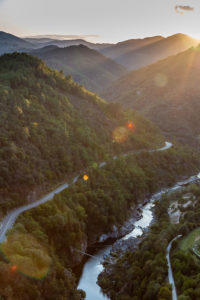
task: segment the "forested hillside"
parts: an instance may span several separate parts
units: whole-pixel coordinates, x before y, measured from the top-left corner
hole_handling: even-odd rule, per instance
[[[98,241],[101,234],[112,231],[113,225],[120,227],[137,205],[141,203],[146,197],[160,188],[172,185],[179,176],[192,174],[199,169],[200,163],[198,156],[187,149],[174,148],[168,151],[149,153],[145,152],[116,160],[112,160],[108,165],[101,169],[97,169],[94,165],[87,171],[88,181],[81,179],[74,185],[54,197],[52,201],[31,210],[20,216],[13,230],[9,233],[7,241],[0,246],[4,256],[11,264],[0,263],[0,290],[2,296],[12,295],[12,299],[19,300],[26,290],[26,299],[62,300],[64,296],[66,300],[81,300],[84,293],[76,290],[77,277],[72,270],[78,265],[83,257],[79,251],[86,251],[87,247]],[[107,280],[103,286],[108,283],[111,292],[114,288]],[[11,269],[13,275],[8,277]],[[122,274],[115,273],[119,278]],[[124,269],[123,274],[128,278]],[[131,285],[132,281],[128,281],[130,285]]]
[[[75,83],[70,77],[66,77],[61,73],[51,70],[40,60],[26,54],[13,53],[0,57],[0,140],[1,144],[0,157],[0,201],[1,213],[10,208],[18,205],[27,200],[33,200],[55,185],[72,176],[76,172],[87,167],[93,163],[105,160],[114,154],[131,150],[157,146],[163,144],[164,140],[157,129],[152,124],[135,113],[123,112],[118,105],[108,104],[96,96]],[[127,122],[133,122],[134,130],[127,128]]]
[[[48,66],[55,69],[59,71],[62,69],[65,75],[71,75],[74,80],[80,84],[84,85],[88,89],[97,92],[101,90],[126,73],[127,69],[121,65],[109,58],[108,58],[102,54],[83,45],[77,46],[72,46],[64,48],[60,48],[55,46],[50,46],[42,48],[37,50],[31,51],[31,54],[40,58],[44,60]]]
[[[119,102],[125,107],[134,108],[155,122],[161,128],[163,132],[171,137],[175,137],[184,142],[198,146],[200,134],[200,88],[199,84],[200,72],[200,48],[197,47],[167,58],[147,67],[131,72],[118,81],[113,85],[103,94],[106,99]]]
[[[164,143],[164,138],[153,124],[131,110],[123,111],[119,104],[108,103],[74,82],[70,76],[65,77],[63,73],[49,69],[43,61],[26,54],[12,53],[0,57],[0,125],[1,129],[0,136],[1,143],[0,160],[1,197],[0,202],[1,214],[5,215],[6,211],[27,201],[32,201],[59,183],[65,180],[69,182],[78,172],[81,176],[78,182],[54,197],[52,201],[26,212],[19,217],[15,226],[8,234],[7,240],[1,244],[0,281],[0,295],[8,299],[47,300],[79,300],[84,298],[84,292],[76,289],[78,275],[74,270],[83,258],[79,251],[86,251],[87,247],[97,242],[102,234],[111,232],[114,226],[119,228],[138,204],[153,192],[164,186],[172,185],[178,177],[196,172],[200,167],[199,157],[190,150],[175,147],[165,152],[148,152],[140,150],[161,147]],[[136,154],[114,160],[112,156],[134,151]],[[99,170],[97,162],[108,161],[107,165]]]
[[[170,241],[179,234],[183,236],[174,243],[171,252],[171,262],[177,291],[178,299],[192,299],[196,300],[200,299],[200,279],[199,275],[200,269],[199,256],[200,244],[199,239],[200,227],[200,215],[199,211],[200,207],[200,185],[192,184],[186,187],[183,191],[163,196],[161,200],[157,202],[154,210],[156,222],[151,227],[149,232],[134,252],[128,251],[124,253],[112,253],[112,257],[104,262],[105,270],[99,277],[99,282],[104,291],[110,296],[112,300],[118,300],[127,299],[125,300],[139,299],[150,300],[159,299],[172,300],[172,295],[171,288],[166,279],[168,276],[168,269],[166,257],[166,249]],[[169,212],[180,213],[179,221],[173,222],[173,218]]]

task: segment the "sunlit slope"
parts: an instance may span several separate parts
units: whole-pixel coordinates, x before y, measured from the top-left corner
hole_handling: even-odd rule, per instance
[[[74,173],[100,161],[105,161],[108,157],[121,152],[149,147],[154,148],[158,145],[164,144],[164,140],[154,125],[136,113],[124,112],[119,105],[110,104],[78,85],[71,78],[65,78],[63,74],[50,69],[40,60],[26,54],[13,53],[0,57],[0,139],[1,146],[0,153],[0,199],[1,213],[16,205],[23,203],[25,199],[32,200],[55,184],[63,181],[66,177],[71,178]],[[134,130],[128,128],[127,122],[134,124]]]
[[[104,93],[105,98],[114,101],[118,101],[125,107],[130,107],[139,111],[157,123],[163,131],[171,136],[175,136],[182,140],[192,141],[193,143],[197,143],[200,137],[200,86],[199,82],[200,78],[200,48],[192,48],[184,52],[158,62],[152,65],[130,73],[118,81]]]
[[[119,60],[121,56],[122,57],[126,55],[129,55],[133,51],[138,50],[149,45],[157,42],[164,39],[164,37],[160,36],[152,36],[154,37],[150,37],[142,39],[132,39],[124,41],[118,43],[113,45],[109,45],[106,47],[102,49],[99,49],[100,52],[109,57],[115,60]]]
[[[100,51],[105,55],[107,55],[130,70],[138,69],[145,66],[149,65],[159,60],[175,54],[179,53],[188,49],[192,46],[198,46],[199,41],[189,36],[182,34],[177,34],[164,38],[159,36],[155,37],[147,38],[139,40],[130,40],[130,42],[126,41],[107,48]]]
[[[126,73],[127,73],[127,69],[121,65],[111,59],[106,57],[100,53],[87,47],[83,45],[77,46],[72,46],[64,48],[60,48],[55,46],[50,46],[40,49],[32,51],[31,54],[40,58],[44,60],[48,66],[55,69],[59,71],[62,69],[65,75],[71,75],[74,80],[89,89],[96,92],[101,90]]]

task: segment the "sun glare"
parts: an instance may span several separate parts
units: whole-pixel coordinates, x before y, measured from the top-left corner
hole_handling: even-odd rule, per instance
[[[6,241],[1,244],[1,250],[3,254],[10,263],[11,265],[10,269],[11,273],[18,271],[26,276],[31,277],[36,279],[40,279],[44,278],[47,274],[49,270],[51,262],[51,259],[45,247],[40,244],[32,235],[28,234],[14,232],[8,236]]]
[[[90,178],[89,177],[86,173],[83,177],[83,180],[86,181]]]
[[[127,125],[126,125],[129,130],[134,130],[135,128],[135,124],[131,121],[127,122]]]
[[[17,266],[16,265],[12,265],[14,266],[11,266],[11,272],[15,272],[17,270]]]

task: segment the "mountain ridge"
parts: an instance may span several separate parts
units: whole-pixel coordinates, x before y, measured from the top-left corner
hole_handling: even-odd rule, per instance
[[[29,42],[23,39],[9,33],[8,33],[1,31],[0,32],[0,55],[5,53],[8,52],[14,52],[20,49],[26,48],[30,48],[34,46]]]
[[[200,125],[199,117],[200,109],[200,88],[198,83],[200,76],[200,47],[194,47],[185,51],[159,61],[153,64],[131,72],[120,79],[102,94],[107,100],[120,102],[125,107],[134,108],[156,123],[165,133],[182,141],[199,145],[199,141],[200,133],[199,129]]]
[[[125,150],[130,150],[155,145],[163,140],[158,129],[150,122],[135,113],[127,113],[121,109],[119,105],[108,104],[104,100],[77,84],[69,77],[65,77],[62,73],[49,69],[42,60],[23,53],[12,53],[0,57],[0,100],[1,112],[0,125],[2,129],[0,135],[1,146],[0,159],[0,212],[2,213],[12,207],[23,203],[34,195],[39,190],[45,192],[48,187],[58,183],[72,174],[91,165],[97,161],[105,161],[107,157],[121,152]],[[126,127],[124,131],[125,137],[122,144],[113,142],[113,133],[119,126],[126,126],[127,120],[136,122],[138,127],[128,138]]]
[[[60,48],[56,46],[50,45],[52,46],[47,46],[41,49],[37,49],[30,52],[30,54],[34,55],[42,59],[46,62],[49,67],[59,70],[63,70],[65,75],[72,75],[73,79],[80,84],[84,85],[87,88],[95,92],[97,92],[104,88],[123,75],[127,72],[126,68],[122,66],[114,61],[104,56],[100,53],[93,49],[91,49],[84,45],[75,46],[71,46],[64,48]]]
[[[189,36],[184,34],[179,33],[173,35],[166,38],[160,37],[160,36],[147,39],[139,40],[132,40],[135,41],[137,46],[129,47],[129,50],[124,53],[124,49],[123,44],[126,45],[124,41],[120,45],[118,44],[110,47],[111,51],[109,57],[113,59],[124,66],[130,70],[137,69],[153,63],[164,58],[178,53],[186,50],[192,46],[197,46],[200,42],[200,41]],[[110,48],[99,50],[104,54],[109,52],[109,49]],[[112,49],[114,49],[117,48],[118,53],[117,57],[115,51],[113,54]],[[122,48],[122,51],[119,49]]]

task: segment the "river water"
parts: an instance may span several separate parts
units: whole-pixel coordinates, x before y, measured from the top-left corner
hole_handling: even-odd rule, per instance
[[[98,252],[94,254],[95,256],[91,258],[85,263],[80,280],[78,285],[78,289],[83,289],[86,293],[86,300],[109,300],[109,298],[102,293],[100,287],[96,284],[98,276],[102,271],[103,267],[101,263],[103,261],[103,257],[111,251],[112,245],[108,246],[103,246]],[[154,205],[154,201],[160,199],[164,193],[169,193],[182,188],[186,184],[194,182],[200,179],[200,173],[190,177],[186,180],[176,183],[173,187],[169,188],[163,189],[157,193],[153,194],[153,195],[149,200],[147,204],[143,206],[140,220],[134,222],[135,227],[129,234],[125,235],[122,239],[123,240],[133,237],[141,236],[143,232],[142,228],[143,229],[147,229],[151,223],[153,219],[153,214],[152,209]]]

